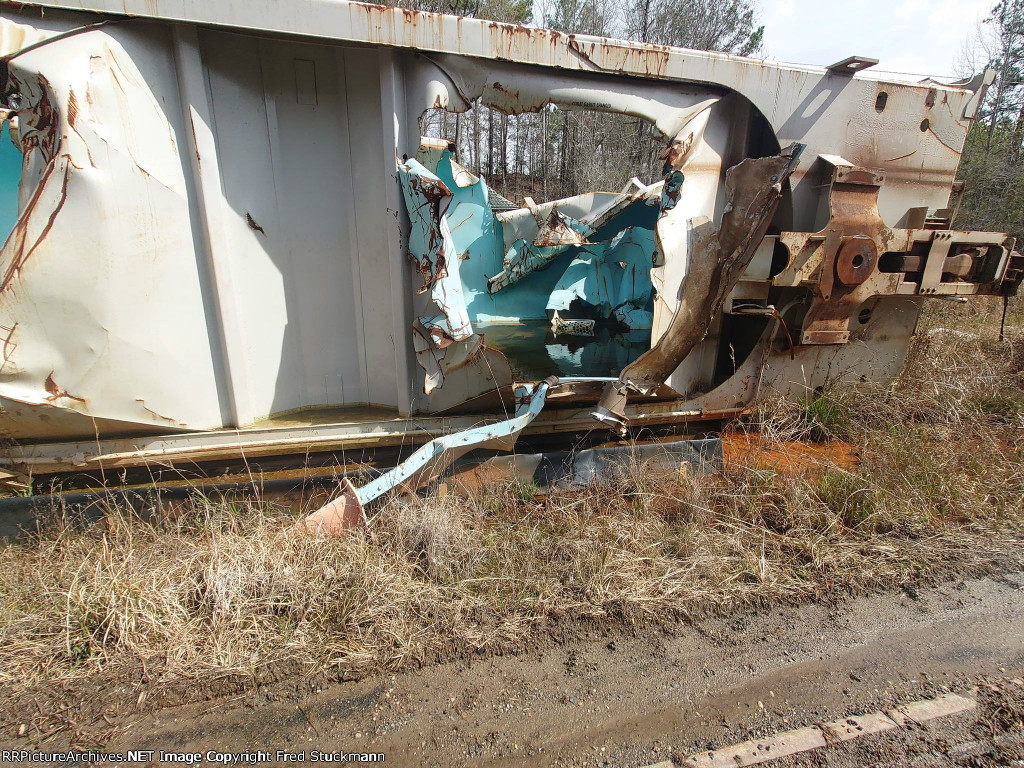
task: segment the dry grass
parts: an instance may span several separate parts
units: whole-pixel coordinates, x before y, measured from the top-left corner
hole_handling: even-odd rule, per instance
[[[212,502],[201,499],[154,523],[117,509],[86,530],[57,522],[32,540],[0,548],[0,684],[15,692],[57,680],[77,683],[110,669],[161,680],[208,680],[231,672],[246,676],[281,663],[330,673],[398,667],[411,660],[522,643],[553,617],[676,617],[748,604],[821,599],[878,588],[911,587],[925,580],[979,573],[1020,563],[1024,512],[1024,392],[1021,379],[1024,341],[1018,325],[1009,342],[996,343],[989,317],[973,316],[971,333],[928,330],[966,320],[937,313],[928,317],[902,380],[879,391],[827,393],[801,405],[768,404],[747,424],[782,439],[810,434],[839,436],[859,446],[864,464],[853,472],[830,465],[794,478],[752,465],[704,476],[632,466],[592,488],[553,492],[541,498],[517,483],[492,488],[469,502],[452,496],[392,501],[377,513],[369,530],[334,539],[297,534],[288,513],[269,504]]]

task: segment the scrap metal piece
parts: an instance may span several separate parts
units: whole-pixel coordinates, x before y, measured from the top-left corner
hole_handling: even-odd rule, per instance
[[[359,498],[357,490],[348,477],[342,479],[341,494],[302,520],[302,526],[311,533],[337,534],[354,527],[366,526],[365,508]]]
[[[486,350],[483,336],[474,334],[465,339],[440,346],[436,341],[431,331],[421,318],[413,323],[413,337],[415,354],[420,365],[424,370],[424,394],[428,394],[443,386],[446,376],[453,372],[476,362]]]
[[[560,317],[557,309],[552,318],[551,325],[552,333],[557,336],[562,335],[593,336],[594,334],[595,320],[591,319],[579,320],[581,319],[564,319]]]
[[[553,209],[533,241],[534,246],[578,246],[588,242],[584,233],[590,228],[581,222],[572,220],[560,213],[557,209]]]
[[[524,208],[497,214],[506,242],[515,237],[508,246],[502,271],[488,279],[488,292],[493,294],[517,282],[530,273],[546,268],[552,261],[571,247],[590,244],[586,238],[598,231],[613,218],[638,202],[656,206],[664,184],[663,180],[651,185],[644,185],[633,179],[619,194],[592,193],[536,205],[528,197]],[[683,163],[692,153],[692,145],[678,159]],[[702,126],[706,121],[706,111],[697,117]],[[692,130],[688,135],[694,141],[697,134]],[[576,216],[566,214],[567,209]]]
[[[520,433],[543,409],[548,391],[559,383],[557,377],[552,376],[533,386],[523,385],[516,388],[516,399],[519,404],[514,416],[503,421],[473,428],[434,439],[422,446],[396,467],[357,489],[345,478],[340,495],[304,519],[303,526],[312,533],[339,533],[354,526],[365,524],[365,507],[376,499],[399,486],[411,491],[428,484],[438,477],[456,460],[470,451],[479,448],[488,448],[507,451],[512,449]]]
[[[420,319],[437,348],[444,348],[453,342],[468,339],[473,333],[468,314],[450,230],[445,214],[452,200],[453,194],[438,177],[417,161],[410,158],[399,166],[399,174],[411,224],[409,247],[410,255],[423,279],[423,285],[418,292],[430,291],[431,298],[441,312],[440,316]]]
[[[597,419],[621,429],[626,425],[625,406],[629,392],[652,393],[658,389],[691,351],[705,336],[715,316],[719,313],[726,298],[747,266],[764,236],[782,196],[783,185],[797,164],[803,145],[794,143],[775,156],[745,160],[729,169],[726,176],[726,206],[720,227],[716,228],[704,218],[694,220],[688,230],[689,272],[681,290],[679,305],[666,332],[651,349],[623,370],[618,380],[608,383],[593,415]],[[665,213],[657,224],[658,246],[666,258],[666,224],[672,225],[672,213]]]

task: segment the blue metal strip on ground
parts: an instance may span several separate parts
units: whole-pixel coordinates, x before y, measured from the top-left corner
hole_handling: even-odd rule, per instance
[[[395,468],[357,489],[356,493],[360,503],[365,506],[388,491],[404,483],[410,482],[415,487],[428,482],[446,469],[458,458],[474,448],[493,447],[509,450],[519,434],[543,409],[548,389],[558,381],[553,377],[540,382],[533,388],[527,385],[517,387],[515,391],[516,400],[520,403],[514,416],[504,421],[473,428],[435,439],[425,444]]]

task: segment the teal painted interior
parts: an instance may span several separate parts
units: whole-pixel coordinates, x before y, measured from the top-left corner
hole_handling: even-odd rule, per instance
[[[9,124],[5,121],[0,132],[0,234],[0,239],[5,241],[13,229],[18,217],[18,194],[23,158],[21,152],[14,145],[10,137]]]
[[[649,272],[654,247],[653,228],[660,210],[641,201],[628,207],[603,226],[592,236],[593,246],[572,247],[557,256],[547,268],[528,274],[514,284],[492,295],[487,292],[487,279],[503,269],[504,245],[501,228],[488,202],[488,188],[483,178],[464,188],[455,184],[451,153],[445,150],[435,173],[454,195],[446,214],[452,238],[470,321],[472,325],[550,320],[549,303],[565,273],[577,258],[590,259],[590,252],[601,254],[617,243],[615,239],[620,232],[632,228],[636,231],[626,238],[633,248],[619,250],[631,267],[646,264],[645,268],[630,270],[630,283],[644,299],[653,293]],[[592,283],[604,285],[610,280],[616,283],[615,288],[600,296],[595,290],[592,304],[598,306],[619,295],[622,287],[619,274],[611,274],[606,278]],[[649,250],[644,256],[635,252],[638,246]]]
[[[640,200],[624,209],[590,237],[592,244],[569,248],[554,258],[546,268],[532,272],[492,295],[487,291],[487,279],[503,270],[504,242],[501,225],[489,203],[489,190],[483,177],[464,187],[456,185],[451,154],[445,150],[434,172],[453,195],[445,214],[457,263],[449,272],[458,274],[468,317],[474,331],[485,335],[487,345],[506,354],[517,380],[532,380],[554,374],[566,376],[613,376],[650,347],[653,298],[650,270],[655,247],[654,228],[660,208]],[[556,308],[563,318],[592,317],[599,319],[592,336],[553,335],[550,320]],[[627,320],[633,327],[625,328],[615,320]]]

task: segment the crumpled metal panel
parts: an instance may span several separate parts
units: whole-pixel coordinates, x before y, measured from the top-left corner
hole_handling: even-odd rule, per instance
[[[705,336],[721,309],[726,297],[746,268],[761,242],[782,197],[782,187],[795,166],[804,146],[796,144],[771,157],[745,160],[728,170],[726,181],[726,204],[720,227],[705,219],[689,219],[680,227],[675,202],[670,198],[671,207],[663,208],[656,230],[658,249],[665,260],[687,258],[691,268],[681,290],[679,305],[665,334],[643,355],[624,369],[617,381],[607,384],[594,417],[621,428],[625,423],[625,403],[630,392],[653,394],[661,387],[683,360]],[[670,170],[667,183],[676,172]]]
[[[10,436],[87,435],[101,428],[120,431],[204,428],[222,424],[200,289],[177,129],[165,115],[174,111],[155,99],[147,79],[159,77],[153,70],[143,74],[119,41],[101,28],[72,35],[15,56],[8,61],[3,95],[18,117],[24,155],[19,220],[0,253],[0,324],[4,337],[0,387],[4,431]]]
[[[639,227],[627,227],[609,241],[584,246],[565,270],[551,294],[546,309],[564,314],[572,307],[583,305],[588,316],[607,320],[615,319],[633,330],[651,329],[652,314],[649,307],[654,295],[650,275],[655,248],[653,231]]]
[[[399,165],[399,174],[410,220],[409,252],[424,283],[418,293],[428,292],[433,305],[440,313],[418,317],[413,326],[413,343],[418,362],[424,371],[423,393],[427,395],[442,387],[450,374],[480,361],[485,352],[484,338],[473,332],[459,271],[460,260],[457,255],[447,215],[454,196],[448,186],[436,175],[416,160],[408,160]],[[457,190],[472,189],[473,184],[469,183]]]
[[[631,205],[640,202],[653,207],[657,206],[663,182],[659,180],[652,184],[645,184],[635,178],[619,193],[601,192],[592,192],[538,204],[528,199],[528,205],[518,209],[497,213],[497,219],[501,223],[506,249],[515,241],[522,240],[547,245],[554,244],[546,233],[551,229],[550,221],[553,214],[557,214],[559,218],[580,234],[592,234]]]
[[[556,258],[571,248],[588,244],[588,238],[629,207],[638,203],[656,206],[661,183],[645,186],[634,179],[624,191],[618,194],[602,193],[590,193],[537,205],[528,198],[526,207],[497,214],[507,244],[510,238],[516,238],[509,246],[502,263],[502,271],[488,279],[488,292],[494,293],[513,285],[529,274],[548,267]]]
[[[409,239],[409,252],[423,281],[420,293],[428,291],[440,314],[434,316],[421,318],[420,323],[426,328],[435,347],[442,349],[454,342],[466,340],[473,335],[458,269],[459,261],[456,255],[446,215],[453,198],[452,193],[440,179],[417,161],[410,159],[399,166],[399,173],[411,225]]]

